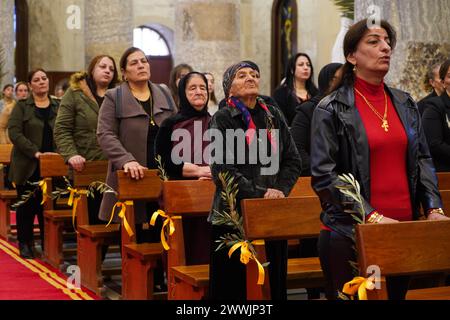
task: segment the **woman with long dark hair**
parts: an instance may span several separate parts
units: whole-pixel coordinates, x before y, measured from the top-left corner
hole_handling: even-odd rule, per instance
[[[314,82],[314,75],[313,66],[310,57],[305,53],[298,53],[290,59],[287,65],[284,82],[275,90],[273,97],[283,113],[289,126],[290,126],[296,113],[296,107],[300,104],[310,99],[318,94],[318,90]]]

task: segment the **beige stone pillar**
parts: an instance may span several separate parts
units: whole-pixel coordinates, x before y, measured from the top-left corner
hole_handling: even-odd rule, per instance
[[[1,23],[0,32],[0,60],[4,62],[4,65],[2,66],[1,73],[5,75],[2,77],[0,76],[0,91],[6,83],[12,83],[14,76],[15,69],[14,64],[14,37],[13,20],[14,4],[14,0],[2,0],[0,3],[0,19]]]
[[[116,61],[117,66],[120,70],[119,63],[120,57],[125,50],[133,44],[133,0],[89,0],[85,2],[86,18],[85,42],[86,54],[86,64],[88,64],[94,56],[101,54],[107,54],[112,56]]]
[[[219,100],[223,98],[222,81],[222,76],[226,68],[232,64],[239,61],[241,56],[240,37],[240,1],[236,0],[177,0],[175,6],[175,52],[174,59],[175,65],[181,63],[188,63],[196,70],[202,72],[208,71],[213,73],[216,80],[215,86],[216,95]]]
[[[84,0],[61,0],[57,1],[41,0],[28,0],[29,12],[29,69],[41,67],[48,71],[63,71],[68,72],[82,70],[84,66]]]
[[[387,82],[395,87],[409,92],[416,100],[426,96],[422,83],[429,66],[437,62],[442,61],[450,56],[450,26],[449,22],[450,12],[450,1],[446,0],[355,0],[355,11],[356,21],[370,16],[369,6],[373,4],[378,7],[382,18],[390,22],[397,31],[398,42],[394,54],[390,72],[387,78]]]

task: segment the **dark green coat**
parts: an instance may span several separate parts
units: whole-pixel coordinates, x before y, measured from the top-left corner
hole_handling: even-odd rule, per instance
[[[63,97],[61,103],[56,119],[54,133],[54,137],[58,152],[61,154],[66,162],[73,156],[78,155],[84,157],[87,161],[102,160],[107,160],[98,144],[96,135],[99,107],[85,80],[86,74],[82,73],[76,73],[71,78],[71,85]]]
[[[9,180],[18,185],[24,184],[32,175],[38,166],[38,160],[33,155],[41,149],[43,136],[44,121],[36,116],[34,99],[31,95],[28,99],[19,101],[11,114],[8,124],[8,130],[10,139],[14,146],[12,151],[9,175]],[[56,116],[59,104],[59,101],[49,97],[51,110],[50,114],[49,123],[53,131]]]

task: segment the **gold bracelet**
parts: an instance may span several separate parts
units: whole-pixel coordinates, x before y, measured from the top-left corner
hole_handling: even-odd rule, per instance
[[[382,220],[384,216],[380,214],[379,214],[378,218],[375,223],[378,223]]]
[[[370,223],[379,223],[383,217],[384,216],[380,214],[376,211],[374,212],[370,215],[370,216],[367,221]]]
[[[428,211],[428,215],[432,213],[435,213],[440,214],[445,216],[445,214],[442,208],[432,208],[434,209],[429,209]]]

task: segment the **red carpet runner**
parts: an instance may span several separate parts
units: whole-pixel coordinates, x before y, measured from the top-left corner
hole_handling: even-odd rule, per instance
[[[0,300],[95,300],[100,299],[86,290],[80,289],[69,289],[66,284],[66,277],[54,269],[44,264],[39,259],[29,260],[20,258],[18,249],[6,241],[0,238]]]

